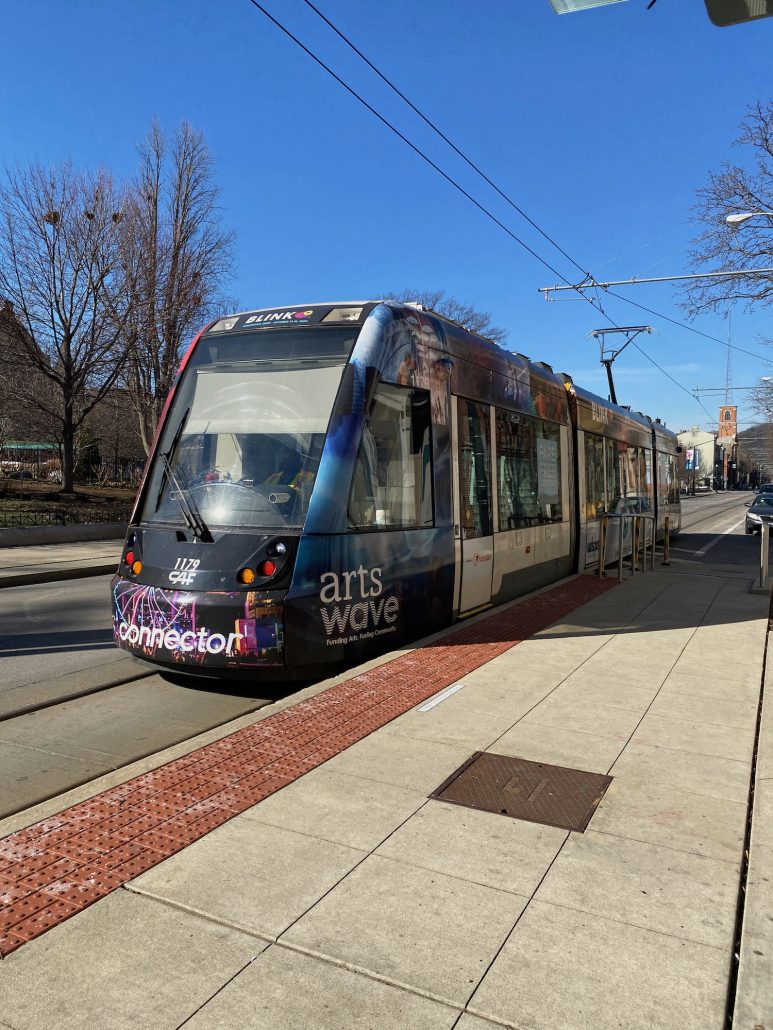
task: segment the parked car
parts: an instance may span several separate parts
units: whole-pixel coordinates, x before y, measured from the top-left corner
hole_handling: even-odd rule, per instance
[[[762,526],[766,524],[773,523],[773,489],[770,491],[758,494],[748,507],[745,523],[745,530],[747,534],[757,533],[761,531]]]

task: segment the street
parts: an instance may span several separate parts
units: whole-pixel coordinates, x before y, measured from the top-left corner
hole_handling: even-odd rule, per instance
[[[758,561],[760,542],[759,536],[746,536],[744,526],[746,506],[754,496],[752,491],[729,491],[683,497],[681,501],[682,507],[682,530],[678,537],[672,541],[671,552],[675,559],[700,560],[711,549],[712,561],[738,567],[739,574],[746,574]]]
[[[115,648],[112,641],[108,575],[91,578],[0,590],[0,758],[5,773],[0,798],[0,817],[11,814],[131,762],[268,704],[271,699],[234,683],[220,685],[214,680],[179,679],[162,675]]]

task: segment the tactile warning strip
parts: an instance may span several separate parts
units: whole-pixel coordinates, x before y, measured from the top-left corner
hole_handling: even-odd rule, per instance
[[[431,797],[458,805],[583,833],[611,781],[611,776],[490,753],[477,752],[433,793]]]
[[[411,652],[346,681],[296,705],[0,840],[0,957],[70,917],[342,751],[468,673],[609,589],[617,582],[584,575],[450,633],[432,645]]]

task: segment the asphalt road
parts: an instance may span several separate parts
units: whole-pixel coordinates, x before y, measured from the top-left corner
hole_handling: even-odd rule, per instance
[[[746,535],[744,526],[747,503],[751,501],[754,495],[751,491],[728,491],[682,498],[682,532],[672,543],[671,552],[676,559],[698,561],[710,551],[711,561],[737,568],[739,574],[753,576],[758,565],[760,548],[760,537],[756,535]]]
[[[270,703],[276,695],[228,683],[162,675],[115,648],[110,627],[109,576],[0,590],[0,818],[8,815]]]

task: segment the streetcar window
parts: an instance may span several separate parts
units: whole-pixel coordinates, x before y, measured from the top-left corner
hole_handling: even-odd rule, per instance
[[[609,472],[610,502],[608,510],[615,513],[624,512],[640,512],[642,505],[642,496],[641,469],[639,449],[620,440],[607,440],[608,456],[611,460],[608,465]]]
[[[647,512],[653,511],[654,507],[654,489],[652,464],[653,452],[649,449],[640,449],[640,483],[642,487],[641,500],[641,510]]]
[[[429,392],[382,384],[377,389],[368,419],[364,427],[355,466],[349,504],[349,526],[355,529],[417,528],[434,525],[433,506]]]
[[[661,503],[670,502],[671,498],[670,468],[669,455],[658,451],[657,456],[657,463],[658,477],[657,486],[659,501]]]
[[[146,496],[143,520],[175,525],[185,523],[185,509],[195,506],[209,527],[240,527],[272,530],[302,527],[321,455],[330,416],[344,366],[323,361],[299,364],[288,360],[241,362],[238,372],[231,363],[203,363],[201,357],[187,369],[161,440],[161,453],[167,457],[156,461]]]
[[[351,353],[361,326],[327,326],[290,329],[264,329],[226,334],[205,335],[196,347],[191,362],[192,366],[202,365],[273,360],[323,359],[345,361]]]
[[[462,518],[461,522],[463,539],[472,539],[492,535],[491,480],[490,411],[489,406],[460,398],[458,402],[459,458],[459,476]]]
[[[560,461],[560,428],[554,424],[510,411],[496,411],[498,507],[500,531],[562,520]]]
[[[605,442],[603,438],[586,432],[585,437],[585,511],[586,519],[592,519],[604,514],[606,508]]]

